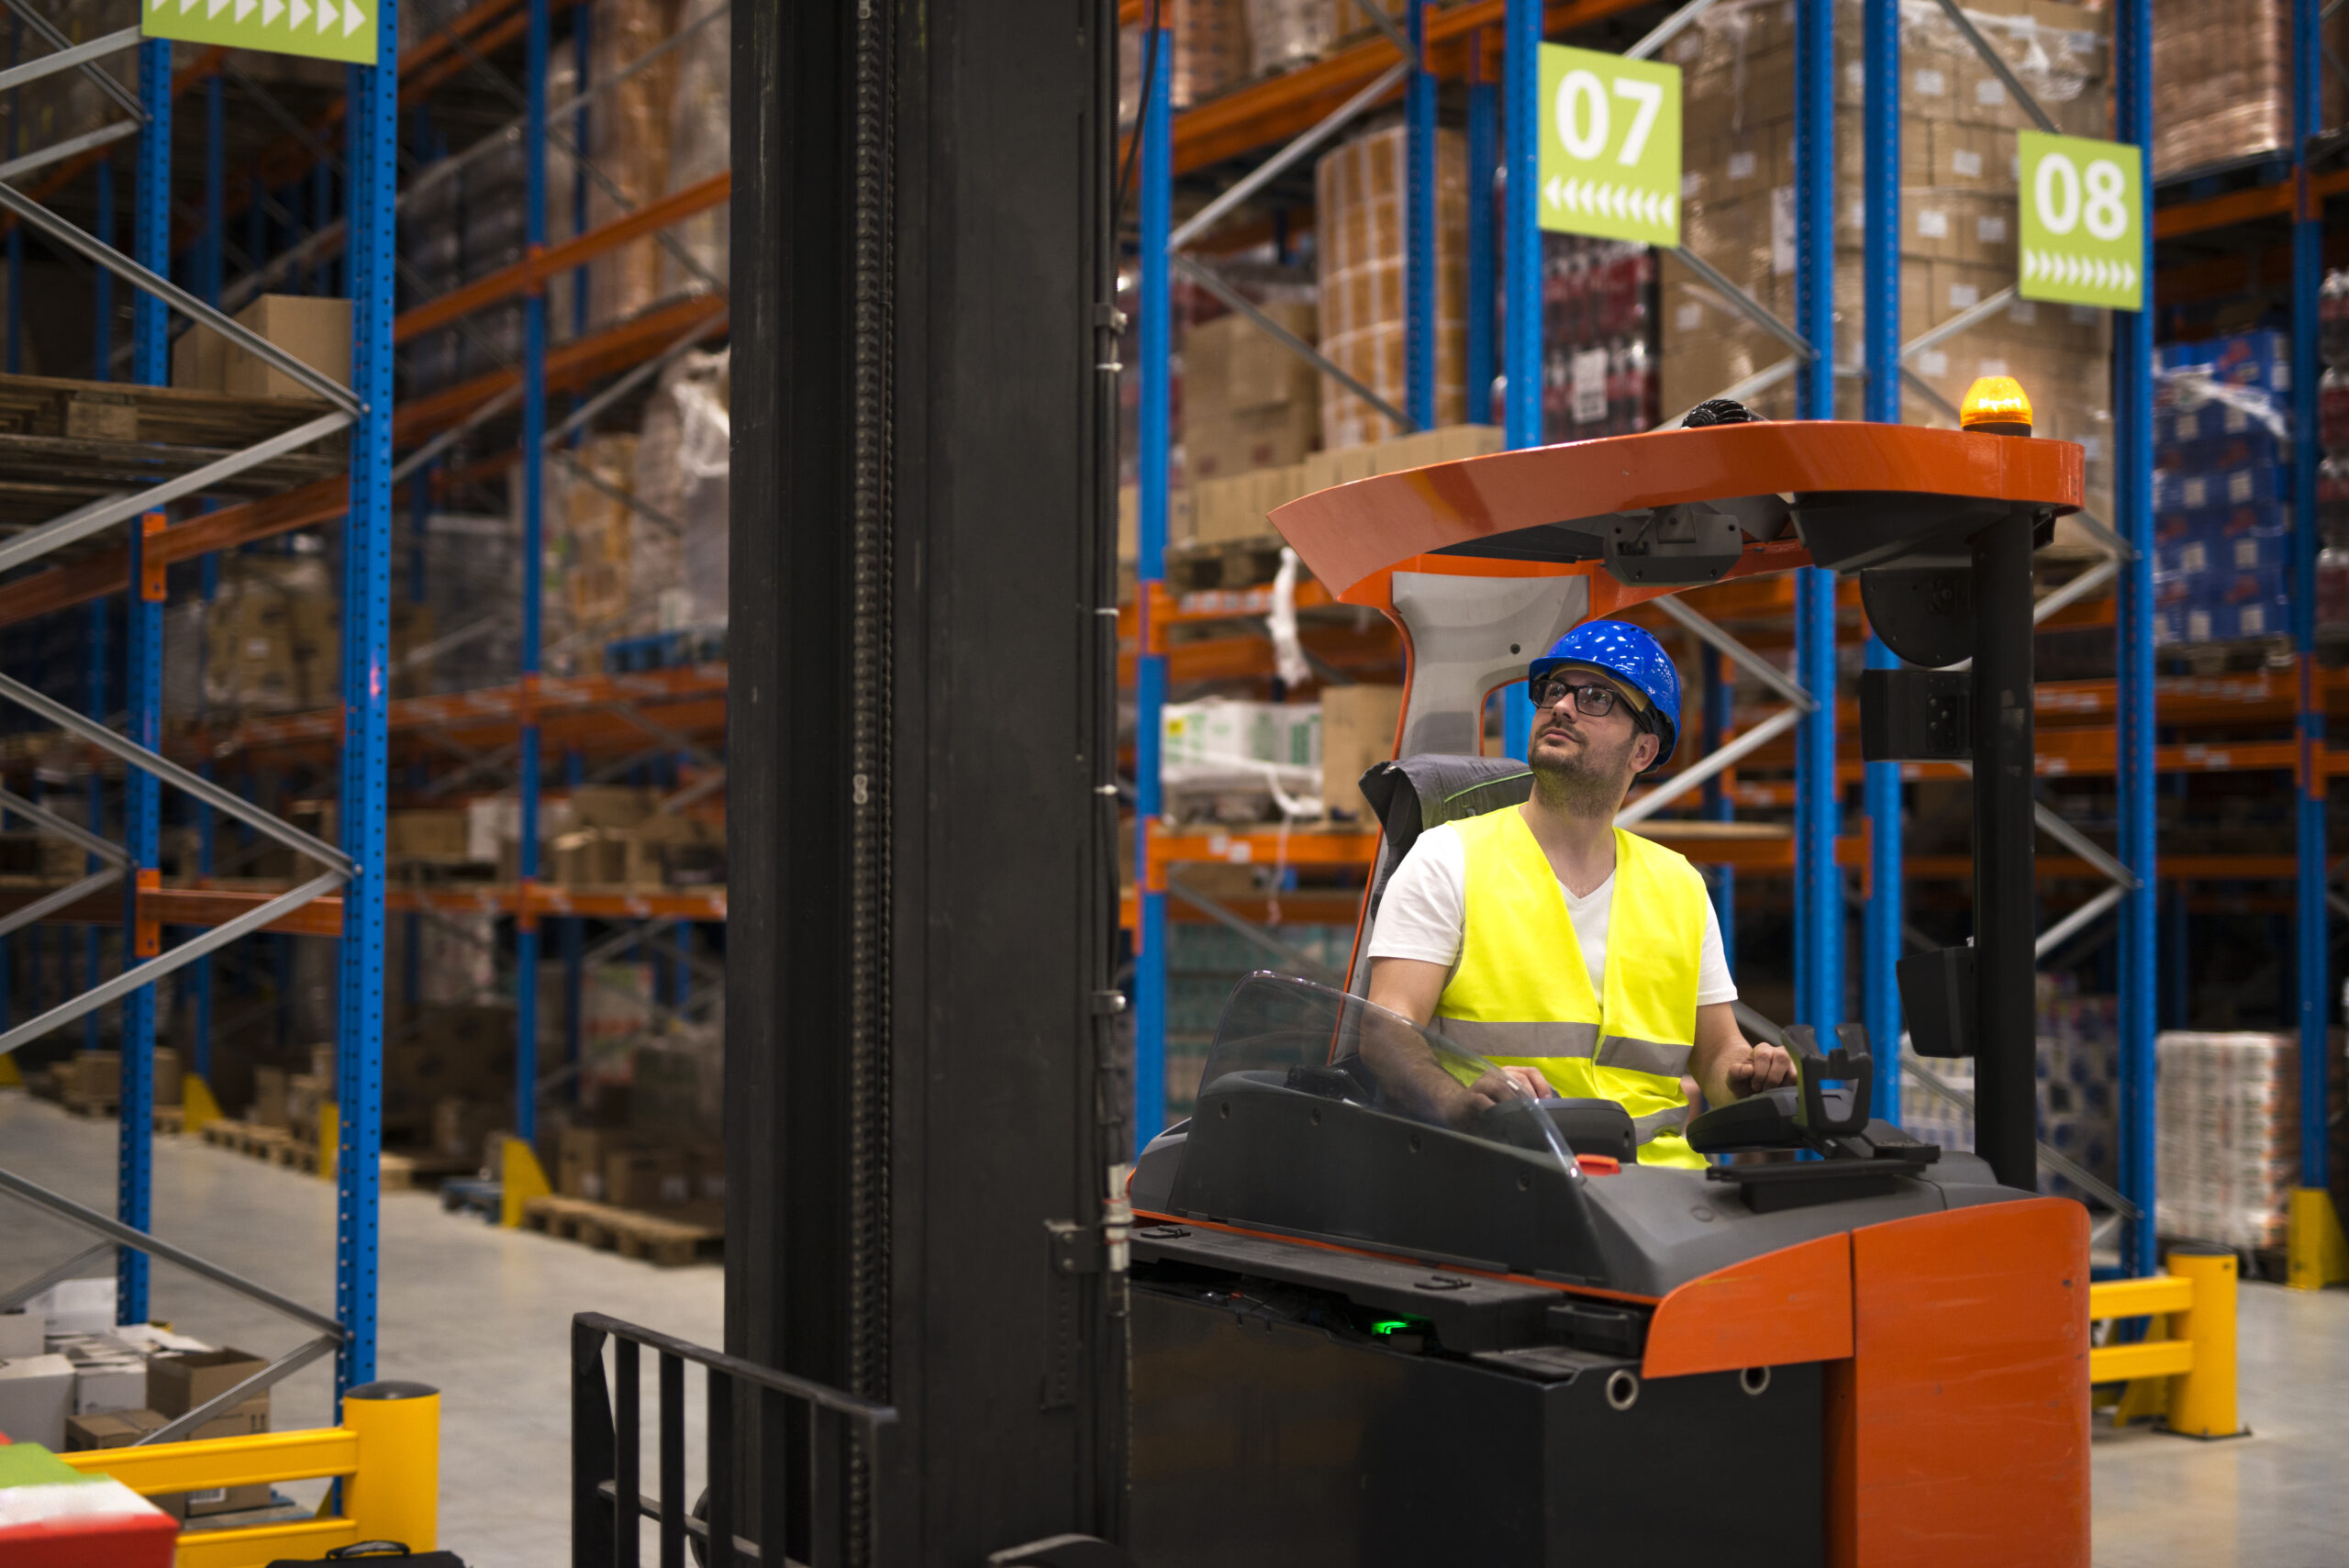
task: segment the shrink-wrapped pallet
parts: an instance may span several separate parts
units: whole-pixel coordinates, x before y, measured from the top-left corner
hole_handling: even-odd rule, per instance
[[[1325,154],[1317,165],[1320,352],[1398,409],[1406,401],[1406,304],[1404,296],[1407,178],[1404,128],[1397,124],[1362,135]],[[1455,133],[1441,130],[1437,144],[1436,251],[1435,426],[1465,423],[1465,142]],[[1324,377],[1321,391],[1321,442],[1331,450],[1380,440],[1400,433],[1394,422],[1333,380]]]
[[[611,188],[591,179],[587,202],[589,228],[601,228],[658,199],[668,188],[671,109],[678,63],[674,50],[601,93],[592,107],[592,159]],[[592,0],[592,82],[608,82],[666,40],[675,23],[668,0]],[[609,251],[591,264],[588,323],[591,328],[631,317],[660,297],[663,265],[660,240],[648,236]]]
[[[2165,1031],[2157,1036],[2156,1224],[2161,1234],[2248,1250],[2281,1246],[2285,1238],[2289,1195],[2297,1181],[2299,1152],[2298,1040],[2289,1035],[2251,1032]]]
[[[677,75],[671,113],[667,189],[674,192],[726,172],[730,166],[730,33],[724,15],[728,0],[685,0],[679,20],[680,29],[696,29],[676,48]],[[662,253],[662,293],[667,295],[724,289],[729,276],[729,204],[722,203],[682,220],[671,231],[679,248],[694,263],[687,267],[674,251]]]
[[[729,484],[730,439],[729,350],[689,354],[665,371],[647,408],[636,453],[635,493],[679,526],[677,581],[664,588],[656,607],[661,629],[720,626],[728,621]]]

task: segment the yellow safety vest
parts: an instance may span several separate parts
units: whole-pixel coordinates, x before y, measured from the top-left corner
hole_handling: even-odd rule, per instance
[[[1707,891],[1699,873],[1681,855],[1621,828],[1615,829],[1616,863],[1601,998],[1594,995],[1561,884],[1518,807],[1512,806],[1453,824],[1465,848],[1465,917],[1461,959],[1438,1002],[1434,1028],[1460,1045],[1501,1064],[1535,1066],[1564,1097],[1604,1097],[1623,1104],[1632,1119],[1642,1163],[1702,1168],[1704,1162],[1680,1134],[1689,1110],[1680,1082],[1693,1048]]]

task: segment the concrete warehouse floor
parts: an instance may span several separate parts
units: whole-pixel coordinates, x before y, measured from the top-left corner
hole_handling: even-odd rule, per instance
[[[573,1312],[595,1309],[712,1347],[722,1341],[722,1272],[714,1263],[667,1271],[531,1232],[509,1231],[443,1213],[432,1194],[395,1191],[383,1195],[377,1375],[424,1382],[442,1390],[441,1542],[475,1568],[564,1568],[569,1562],[569,1325]],[[328,1183],[190,1140],[156,1140],[155,1229],[162,1238],[319,1311],[333,1311],[334,1190]],[[105,1213],[114,1208],[116,1128],[10,1091],[0,1094],[0,1165]],[[300,1326],[167,1264],[151,1273],[151,1315],[201,1339],[273,1357],[308,1337]],[[0,1195],[0,1287],[28,1278],[87,1246],[85,1234]],[[326,1425],[331,1418],[331,1360],[299,1371],[273,1391],[273,1425],[281,1429]],[[687,1382],[689,1488],[700,1486],[702,1385],[692,1368]],[[654,1357],[643,1357],[647,1463],[651,1462]],[[286,1496],[315,1504],[324,1482],[285,1485]]]
[[[384,1200],[379,1375],[426,1381],[443,1390],[442,1541],[475,1568],[559,1568],[569,1562],[567,1333],[572,1313],[591,1307],[712,1346],[721,1340],[721,1274],[714,1265],[666,1272],[533,1233],[507,1231],[444,1215],[429,1194],[387,1193]],[[2313,1568],[2349,1563],[2349,1491],[2339,1475],[2349,1438],[2349,1290],[2310,1295],[2249,1284],[2241,1296],[2241,1410],[2254,1435],[2220,1444],[2099,1428],[2094,1445],[2095,1568]],[[157,1142],[158,1230],[188,1249],[318,1308],[331,1308],[332,1189],[315,1179],[192,1141],[164,1139]],[[0,1164],[95,1207],[112,1209],[115,1129],[13,1093],[0,1094]],[[300,1338],[284,1320],[166,1266],[154,1273],[153,1311],[187,1332],[260,1353],[281,1353]],[[14,1201],[0,1197],[0,1284],[27,1277],[82,1246],[71,1231]],[[281,1429],[326,1423],[330,1375],[322,1362],[279,1385],[274,1412]],[[691,1487],[699,1488],[699,1421],[689,1422]],[[284,1488],[307,1503],[319,1495],[317,1484]],[[688,1381],[688,1409],[701,1408],[698,1377]],[[648,1356],[643,1409],[654,1409]]]

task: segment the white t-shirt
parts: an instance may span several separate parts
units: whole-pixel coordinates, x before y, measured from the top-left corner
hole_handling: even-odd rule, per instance
[[[1372,959],[1393,957],[1423,961],[1456,969],[1464,933],[1466,866],[1465,846],[1451,823],[1424,830],[1391,876],[1382,899],[1368,952]],[[1604,968],[1613,887],[1613,873],[1587,896],[1577,896],[1560,884],[1595,995],[1604,997]],[[1708,899],[1699,963],[1698,1006],[1733,1002],[1739,995],[1726,964],[1716,911]]]

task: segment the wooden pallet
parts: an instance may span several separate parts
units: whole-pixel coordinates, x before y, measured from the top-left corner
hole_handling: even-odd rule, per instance
[[[420,1190],[435,1187],[451,1178],[473,1175],[479,1169],[479,1161],[459,1156],[450,1156],[429,1151],[403,1152],[384,1152],[380,1155],[380,1187],[384,1190]]]
[[[291,1162],[278,1159],[278,1150],[292,1143],[291,1135],[284,1129],[221,1118],[206,1124],[201,1134],[204,1141],[273,1163]]]
[[[715,1257],[722,1251],[722,1229],[569,1197],[551,1195],[531,1198],[524,1207],[524,1227],[666,1267],[685,1266],[706,1255]]]
[[[0,523],[42,523],[90,499],[142,487],[197,468],[328,412],[328,404],[305,398],[254,397],[193,390],[0,374]],[[343,438],[339,435],[251,468],[218,484],[219,494],[258,496],[344,472]]]
[[[184,1129],[184,1115],[183,1106],[156,1106],[153,1113],[155,1132],[172,1136],[183,1135]]]
[[[59,1101],[72,1115],[91,1119],[111,1118],[116,1115],[117,1102],[112,1099],[94,1099],[68,1095]]]

